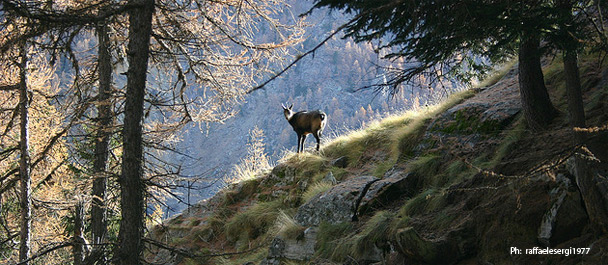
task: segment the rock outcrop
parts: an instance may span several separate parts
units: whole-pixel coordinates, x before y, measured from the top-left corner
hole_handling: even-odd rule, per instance
[[[309,201],[300,206],[294,218],[300,225],[307,226],[318,226],[321,222],[336,223],[353,221],[356,215],[361,199],[371,184],[379,180],[378,178],[367,176],[353,177],[333,187],[329,190],[314,197]]]

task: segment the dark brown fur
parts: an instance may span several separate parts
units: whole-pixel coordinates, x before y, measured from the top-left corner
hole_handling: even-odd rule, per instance
[[[304,142],[308,134],[313,134],[313,135],[317,141],[317,145],[316,150],[319,151],[320,145],[320,139],[327,120],[327,115],[323,112],[319,110],[313,111],[302,111],[295,113],[292,110],[293,105],[286,107],[283,104],[284,113],[285,117],[298,135],[298,146],[297,153],[303,151],[304,147]]]

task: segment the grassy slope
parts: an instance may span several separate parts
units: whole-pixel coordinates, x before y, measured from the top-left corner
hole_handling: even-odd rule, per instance
[[[267,246],[274,236],[280,234],[285,237],[298,238],[305,228],[298,225],[291,219],[299,206],[315,195],[331,188],[323,179],[330,171],[338,181],[354,175],[373,175],[382,178],[390,168],[404,168],[420,177],[419,191],[411,197],[396,197],[394,203],[383,209],[370,210],[359,222],[335,225],[321,224],[317,246],[317,259],[342,263],[348,256],[357,258],[386,241],[398,232],[409,227],[421,228],[427,235],[448,229],[466,212],[458,201],[468,202],[485,198],[496,208],[504,208],[502,212],[515,211],[515,218],[484,207],[480,219],[491,218],[479,233],[491,232],[506,239],[516,240],[524,245],[535,245],[536,228],[525,225],[526,220],[538,218],[538,213],[532,211],[547,208],[546,185],[533,186],[528,179],[479,178],[479,169],[489,169],[508,174],[519,174],[550,156],[569,143],[565,141],[553,149],[545,146],[527,131],[521,119],[517,119],[498,132],[480,132],[467,127],[466,134],[480,134],[485,139],[493,139],[492,145],[464,158],[451,155],[453,146],[446,146],[424,138],[429,122],[449,108],[474,95],[472,89],[453,95],[441,105],[430,107],[420,112],[410,112],[386,118],[371,125],[367,128],[339,137],[324,145],[320,153],[291,154],[271,173],[261,173],[258,178],[247,180],[224,189],[211,202],[212,213],[187,217],[179,216],[167,222],[165,228],[157,227],[151,232],[155,238],[164,238],[166,242],[201,255],[208,253],[246,251],[240,255],[210,258],[184,258],[181,264],[242,264],[248,261],[258,262],[267,255]],[[587,111],[593,114],[589,119],[590,125],[600,125],[606,122],[604,103],[596,98],[605,98],[608,93],[605,87],[597,87],[601,72],[591,57],[582,63],[582,74],[587,93]],[[557,106],[565,112],[561,67],[555,63],[546,68],[547,82]],[[504,259],[508,240],[502,243],[481,238],[475,251],[480,258],[495,262]],[[567,127],[565,118],[561,117],[553,123],[555,135],[546,137],[569,137],[559,133]],[[333,166],[331,162],[341,157],[348,157],[348,165],[344,168]],[[521,210],[521,203],[527,203],[526,199],[530,199],[529,210]],[[548,149],[527,157],[531,149]],[[491,85],[507,72],[492,77]],[[494,192],[500,186],[506,193]]]

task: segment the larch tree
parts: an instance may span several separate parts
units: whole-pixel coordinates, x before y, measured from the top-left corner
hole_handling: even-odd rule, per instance
[[[111,96],[112,92],[112,58],[110,48],[110,42],[108,21],[104,20],[97,24],[96,30],[98,45],[98,85],[97,102],[96,106],[97,110],[97,120],[94,144],[93,178],[91,197],[91,237],[94,244],[94,248],[92,256],[99,255],[99,259],[105,259],[102,252],[101,254],[102,244],[106,243],[108,230],[107,227],[107,204],[108,162],[110,143],[113,126],[112,100]],[[104,8],[99,11],[103,12]]]
[[[15,57],[12,62],[2,64],[7,68],[3,74],[10,74],[10,68],[17,68],[17,77],[15,81],[10,78],[2,78],[9,82],[6,90],[17,90],[18,102],[13,109],[13,114],[9,122],[6,127],[2,136],[7,136],[11,130],[13,125],[13,121],[17,119],[18,127],[18,140],[16,144],[19,151],[18,165],[16,169],[11,170],[13,174],[18,172],[19,184],[19,235],[18,260],[27,265],[31,252],[32,216],[32,181],[30,145],[30,116],[31,92],[28,82],[28,44],[26,39],[21,39],[5,56]],[[23,19],[16,19],[12,20],[5,18],[2,20],[4,27],[13,29],[18,34],[25,32],[28,25],[27,21]],[[3,39],[10,35],[5,33]]]
[[[30,93],[27,82],[27,46],[26,42],[22,42],[19,49],[19,104],[20,138],[19,143],[20,155],[19,166],[20,188],[20,205],[21,213],[20,236],[19,260],[24,261],[26,265],[30,263],[25,261],[30,257],[31,249],[31,228],[32,220],[31,173],[31,167],[29,141],[29,123]]]
[[[116,123],[123,122],[122,141],[122,168],[118,181],[121,187],[121,222],[118,242],[112,261],[119,264],[140,264],[143,247],[145,210],[151,189],[163,189],[169,186],[159,182],[159,177],[179,173],[163,168],[154,150],[172,150],[167,140],[174,139],[175,132],[191,121],[206,122],[220,121],[233,115],[246,90],[271,73],[288,53],[287,47],[299,42],[303,32],[299,25],[284,25],[272,17],[283,8],[278,1],[222,2],[196,1],[155,1],[151,0],[131,1],[125,5],[110,5],[107,12],[96,12],[108,4],[102,2],[76,3],[68,7],[47,0],[48,5],[26,1],[0,0],[0,12],[14,12],[16,17],[29,18],[37,24],[28,34],[11,37],[0,43],[0,51],[5,52],[13,47],[19,40],[37,37],[52,32],[42,42],[53,59],[57,51],[63,52],[72,64],[75,74],[72,88],[64,91],[70,100],[66,105],[76,102],[71,109],[80,111],[70,121],[78,120],[95,102],[98,106],[95,128],[99,128],[95,136],[95,156],[91,172],[94,176],[93,209],[96,221],[93,225],[93,241],[103,241],[104,227],[103,183],[103,165],[106,138],[102,127],[110,127],[106,107],[112,99],[122,103],[123,110]],[[128,39],[127,54],[128,64],[126,93],[106,100],[108,84],[114,79],[108,72],[108,58],[103,26],[113,27],[110,18],[123,17],[125,11],[128,16]],[[87,65],[85,60],[74,53],[73,43],[91,29],[97,30],[100,47],[97,64]],[[266,42],[257,40],[256,35],[262,28],[274,30],[276,38]],[[97,69],[99,89],[97,96],[91,96],[95,80],[92,69]],[[68,131],[75,124],[70,122],[62,132]],[[111,54],[119,53],[119,46]]]
[[[76,28],[82,28],[80,23],[89,24],[98,19],[84,14],[84,21],[77,15],[61,16],[53,10],[70,10],[72,2],[66,1],[54,5],[54,1],[0,1],[0,29],[0,57],[4,66],[20,69],[17,75],[4,76],[0,83],[11,83],[15,77],[19,77],[19,103],[14,108],[4,108],[12,102],[11,95],[2,95],[3,112],[9,110],[16,114],[4,119],[1,140],[3,148],[12,142],[16,130],[14,126],[16,117],[21,117],[20,125],[21,137],[18,147],[22,150],[19,176],[22,180],[21,198],[30,197],[30,201],[22,199],[22,226],[28,226],[32,229],[19,229],[24,239],[31,238],[32,240],[21,240],[20,259],[25,265],[30,262],[32,252],[53,248],[57,250],[71,245],[65,231],[65,224],[60,221],[70,214],[71,203],[77,180],[68,173],[67,166],[71,160],[67,158],[66,137],[71,128],[77,125],[91,104],[90,98],[83,98],[82,90],[89,82],[78,73],[74,79],[71,87],[59,87],[62,82],[57,76],[54,62],[60,50],[75,60],[74,50],[69,47],[75,36]],[[1,159],[8,163],[2,163],[2,185],[0,191],[0,200],[9,204],[15,171],[12,167],[10,161],[14,156],[8,151]],[[48,264],[59,263],[63,252],[57,251],[37,258],[37,262]],[[4,223],[9,236],[13,231],[12,222],[8,221]],[[15,62],[14,58],[27,58],[27,64]],[[23,165],[29,165],[29,174],[24,174]],[[9,246],[10,241],[3,241],[2,249]],[[35,211],[31,211],[32,199],[37,207]],[[27,49],[21,48],[22,43],[29,43]],[[74,96],[63,97],[62,93],[69,95],[75,90]],[[25,176],[29,176],[29,181],[25,181]],[[9,261],[14,258],[8,255]],[[22,51],[16,56],[17,50]],[[7,94],[13,92],[7,89]]]
[[[127,81],[123,131],[123,154],[121,172],[118,180],[121,190],[121,220],[117,247],[114,252],[113,263],[127,265],[141,264],[141,258],[143,253],[144,219],[145,203],[144,199],[145,187],[143,177],[143,120],[144,102],[150,45],[150,38],[152,34],[152,19],[154,12],[155,0],[131,0],[128,4],[136,7],[129,10],[129,29],[127,53],[129,66],[127,74]]]
[[[21,245],[13,252],[20,255],[6,255],[7,259],[0,262],[20,260],[29,263],[30,254],[53,242],[61,242],[66,240],[60,220],[68,211],[63,205],[71,197],[64,191],[75,189],[66,170],[66,155],[65,142],[61,137],[64,128],[60,125],[68,119],[50,100],[57,95],[58,89],[50,82],[54,77],[43,52],[30,44],[27,49],[16,48],[3,55],[1,84],[18,84],[18,90],[3,90],[0,96],[2,121],[0,123],[1,130],[0,145],[3,151],[0,160],[1,183],[0,188],[0,200],[2,207],[1,221],[5,236],[0,247],[4,250],[14,248],[12,239],[16,233],[20,233],[23,239],[17,241]],[[20,202],[19,213],[12,207],[7,207],[14,203],[18,197]],[[53,260],[58,256],[50,255],[46,261]],[[19,192],[15,189],[16,183],[20,184]],[[27,58],[27,64],[23,64],[22,58]],[[32,210],[32,205],[38,206]]]
[[[249,137],[247,145],[247,153],[245,157],[239,161],[240,162],[233,167],[231,174],[227,174],[232,178],[225,178],[224,183],[235,183],[255,176],[255,173],[263,169],[269,168],[271,164],[266,151],[264,139],[264,131],[256,125],[254,128],[249,131]]]

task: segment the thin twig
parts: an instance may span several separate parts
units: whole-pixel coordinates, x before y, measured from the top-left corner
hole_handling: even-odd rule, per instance
[[[318,49],[340,32],[361,17],[368,13],[364,12],[357,16],[346,23],[342,25],[336,29],[329,35],[314,47],[313,49],[309,50],[303,54],[297,56],[296,59],[280,71],[262,83],[255,87],[254,87],[246,92],[248,94],[259,89],[261,89],[266,85],[283,74],[284,73],[298,62],[305,57],[313,53]]]
[[[52,245],[38,252],[34,255],[27,259],[19,262],[20,263],[14,263],[14,265],[19,265],[29,263],[29,262],[45,255],[53,251],[66,247],[72,246],[72,242],[68,241],[64,241],[66,242],[59,243],[55,243],[55,245]]]

